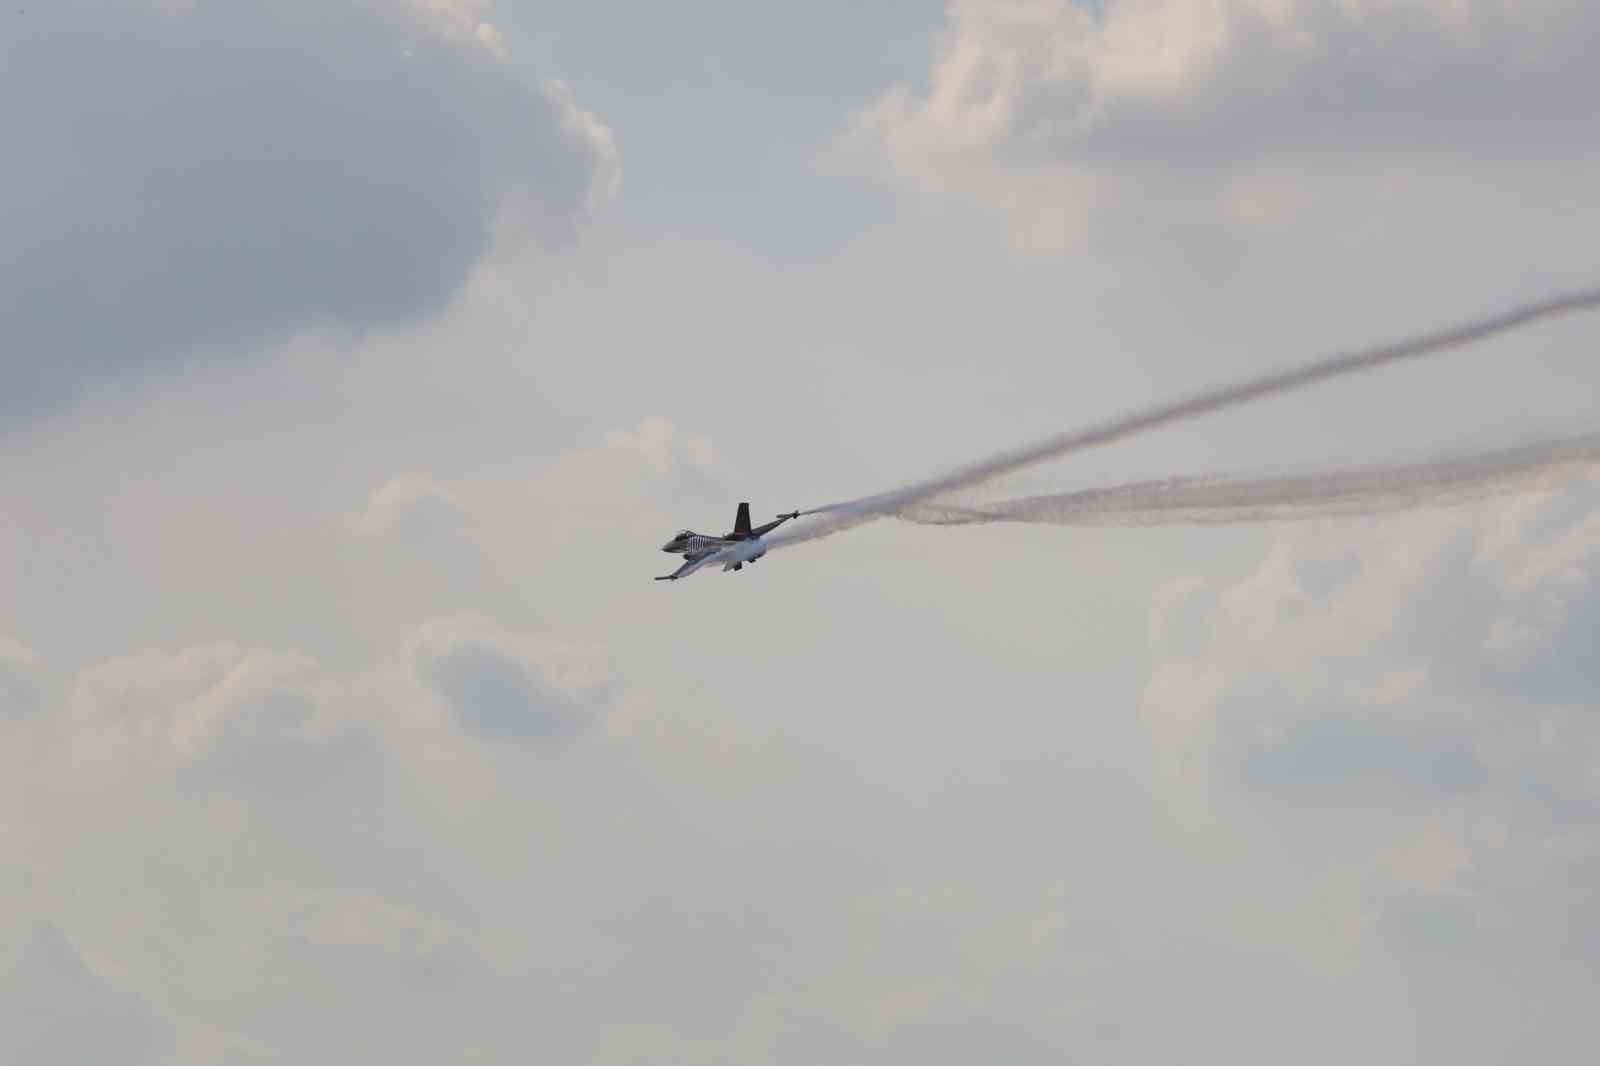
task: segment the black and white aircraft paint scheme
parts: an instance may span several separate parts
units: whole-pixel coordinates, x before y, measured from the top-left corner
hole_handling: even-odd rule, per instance
[[[709,536],[684,529],[662,547],[663,552],[685,555],[685,563],[672,574],[658,577],[654,580],[675,580],[688,576],[705,565],[721,563],[724,571],[739,571],[747,561],[752,564],[766,554],[767,546],[763,538],[785,522],[800,516],[799,511],[779,515],[771,522],[752,528],[749,503],[743,502],[738,505],[733,531],[721,537]]]

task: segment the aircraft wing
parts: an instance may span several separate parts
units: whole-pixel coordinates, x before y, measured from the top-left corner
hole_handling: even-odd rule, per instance
[[[675,580],[693,573],[708,561],[722,549],[718,548],[686,555],[684,564],[671,574],[656,577],[655,580]]]

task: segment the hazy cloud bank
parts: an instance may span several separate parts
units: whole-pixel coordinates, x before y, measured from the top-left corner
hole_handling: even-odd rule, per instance
[[[842,143],[895,183],[923,195],[955,197],[1007,217],[1024,243],[1056,248],[1095,233],[1216,223],[1279,227],[1332,201],[1356,216],[1384,211],[1387,201],[1427,182],[1454,195],[1489,196],[1494,188],[1448,173],[1451,163],[1503,171],[1525,162],[1593,160],[1597,146],[1585,104],[1600,88],[1591,57],[1600,38],[1600,16],[1583,0],[1554,0],[1511,7],[1493,0],[1420,0],[1414,3],[1344,3],[1333,0],[1114,0],[1094,5],[1066,0],[1021,3],[957,0],[931,62],[928,90],[895,85],[854,116]]]

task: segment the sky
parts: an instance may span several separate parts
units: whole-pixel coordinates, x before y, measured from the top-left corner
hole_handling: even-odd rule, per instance
[[[1600,477],[1570,469],[1511,495],[1395,514],[1208,527],[929,527],[887,520],[672,585],[660,546],[679,528],[722,533],[741,499],[765,517],[879,491],[1207,385],[1422,331],[1598,281],[1589,234],[1600,228],[1600,9],[1582,0],[990,0],[531,4],[508,0],[63,0],[0,12],[0,590],[0,1061],[22,1064],[445,1063],[1477,1063],[1577,1061],[1595,1040],[1600,970]],[[1267,466],[1364,465],[1595,425],[1595,318],[1579,316],[1084,452],[1014,479],[1028,493]]]

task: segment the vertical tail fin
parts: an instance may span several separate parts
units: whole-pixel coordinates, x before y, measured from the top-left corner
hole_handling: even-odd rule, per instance
[[[737,536],[746,536],[751,532],[750,507],[749,502],[742,502],[738,505],[733,533]]]

